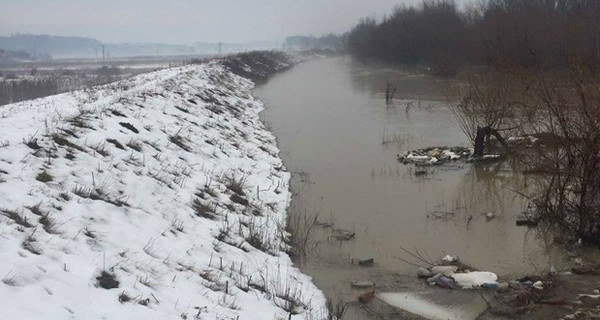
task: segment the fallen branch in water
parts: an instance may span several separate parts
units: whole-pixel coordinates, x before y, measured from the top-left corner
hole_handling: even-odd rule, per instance
[[[417,264],[404,259],[400,257],[394,256],[393,257],[403,262],[418,268],[419,268],[423,266]]]
[[[412,257],[430,266],[435,266],[435,264],[433,261],[429,261],[421,255],[419,251],[415,248],[416,253],[411,252],[404,248],[400,246],[399,247],[400,249]]]
[[[449,217],[450,216],[454,216],[455,214],[455,212],[439,211],[433,211],[428,213],[428,216],[431,216],[438,219],[444,219]]]

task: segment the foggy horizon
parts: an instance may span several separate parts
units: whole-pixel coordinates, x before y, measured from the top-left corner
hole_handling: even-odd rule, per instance
[[[380,0],[365,1],[361,0],[330,0],[326,1],[312,0],[297,1],[287,0],[231,0],[225,1],[207,0],[180,0],[175,3],[162,0],[133,0],[125,2],[116,0],[95,1],[91,0],[56,0],[51,2],[38,0],[3,0],[0,4],[0,35],[25,34],[45,34],[49,35],[91,37],[107,43],[153,43],[178,44],[202,42],[225,42],[236,43],[270,41],[282,41],[286,36],[301,35],[309,35],[320,36],[331,33],[343,33],[348,31],[364,17],[380,18],[391,13],[396,6],[418,4],[422,0],[400,0],[396,1]]]

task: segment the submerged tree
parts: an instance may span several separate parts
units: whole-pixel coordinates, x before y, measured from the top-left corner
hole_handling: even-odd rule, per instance
[[[501,131],[535,136],[542,139],[541,146],[521,149],[516,155],[523,171],[536,174],[530,175],[530,199],[536,210],[535,218],[549,227],[592,243],[600,243],[600,166],[600,72],[575,59],[570,69],[551,72],[544,71],[510,72],[489,72],[470,78],[460,101],[452,109],[462,128],[474,144],[477,155],[481,155],[488,136],[493,135],[502,143]]]
[[[459,125],[474,146],[476,156],[481,157],[484,153],[485,147],[490,145],[490,139],[492,135],[506,148],[508,147],[501,132],[514,131],[522,126],[520,116],[523,112],[522,105],[517,96],[519,90],[510,74],[496,71],[488,71],[478,74],[474,74],[469,77],[465,88],[460,94],[461,98],[458,103],[451,105],[451,109]]]

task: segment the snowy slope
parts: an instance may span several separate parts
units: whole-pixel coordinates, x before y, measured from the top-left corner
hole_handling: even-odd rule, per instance
[[[262,104],[251,96],[253,83],[228,71],[219,61],[158,71],[106,86],[0,107],[0,237],[0,319],[287,319],[291,311],[294,319],[321,319],[324,315],[324,295],[293,264],[285,253],[284,231],[286,207],[290,197],[288,186],[290,175],[282,165],[274,137],[258,119]]]

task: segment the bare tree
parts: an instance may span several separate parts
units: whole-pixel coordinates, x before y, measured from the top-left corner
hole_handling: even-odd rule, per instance
[[[451,109],[461,128],[474,146],[476,156],[483,157],[485,146],[490,146],[490,137],[494,136],[504,147],[509,148],[500,132],[507,131],[514,131],[522,127],[521,116],[524,112],[523,105],[518,96],[521,90],[510,74],[493,70],[469,75],[466,86],[459,94],[461,98],[458,103],[451,105]]]

